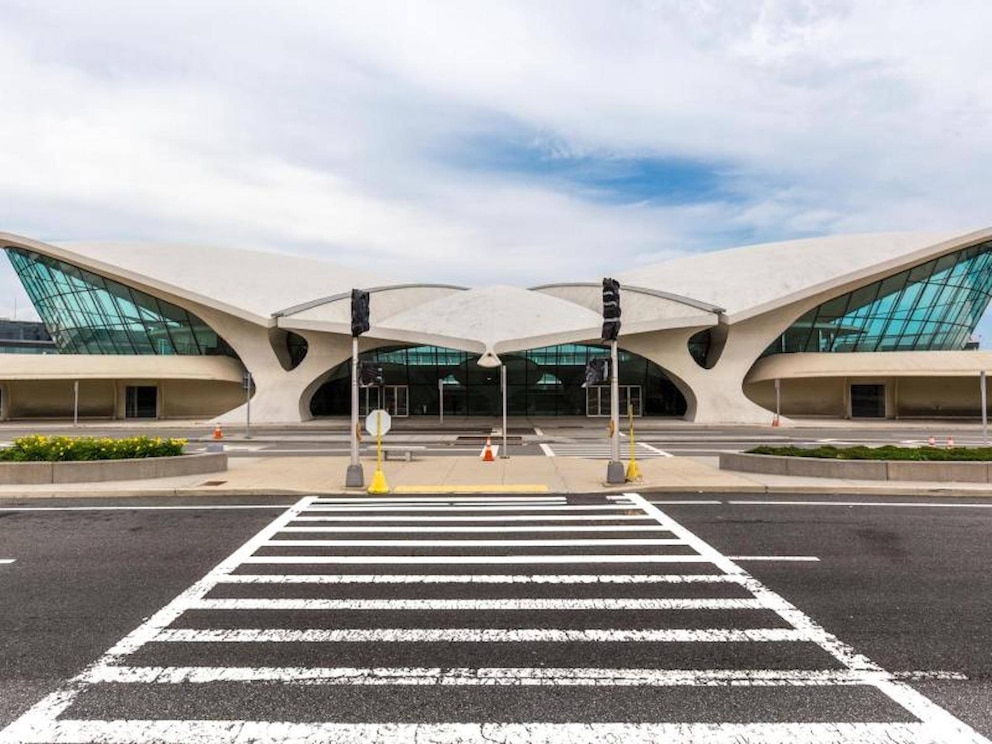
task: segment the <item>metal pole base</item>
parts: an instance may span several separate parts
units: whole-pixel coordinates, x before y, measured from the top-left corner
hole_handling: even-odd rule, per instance
[[[626,473],[622,462],[618,461],[610,461],[608,464],[606,484],[621,484],[626,482]]]
[[[350,488],[360,488],[364,487],[364,472],[361,464],[356,465],[349,465],[347,469],[345,487]]]

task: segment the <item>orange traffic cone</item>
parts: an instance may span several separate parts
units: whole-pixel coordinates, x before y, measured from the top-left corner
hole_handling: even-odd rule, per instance
[[[218,440],[223,439],[223,433],[220,424],[216,424],[213,433],[213,439]]]
[[[948,437],[947,440],[947,448],[949,449],[953,449],[955,445],[953,437]]]
[[[780,424],[779,416],[777,413],[773,418],[771,425],[773,427],[778,427]]]
[[[935,436],[931,435],[928,440],[928,445],[930,446],[934,446],[936,445],[936,441]]]
[[[494,462],[494,458],[492,449],[491,444],[491,437],[487,437],[482,459],[485,462]]]

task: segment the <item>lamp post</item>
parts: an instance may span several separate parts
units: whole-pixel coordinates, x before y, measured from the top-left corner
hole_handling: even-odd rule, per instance
[[[501,453],[501,458],[509,457],[506,453],[507,447],[507,413],[506,384],[506,371],[505,366],[492,349],[487,349],[480,357],[477,362],[478,365],[485,368],[500,368],[500,381],[502,404],[502,425],[503,445]]]

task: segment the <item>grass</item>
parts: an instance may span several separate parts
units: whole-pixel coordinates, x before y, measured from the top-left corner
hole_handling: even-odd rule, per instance
[[[31,435],[15,439],[10,446],[0,450],[0,461],[23,462],[94,461],[176,456],[182,454],[186,439],[167,439],[142,436],[116,439],[110,438]]]

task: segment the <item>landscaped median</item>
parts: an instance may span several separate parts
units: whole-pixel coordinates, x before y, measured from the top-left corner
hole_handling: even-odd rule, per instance
[[[924,481],[939,482],[947,481],[992,483],[992,448],[956,448],[883,446],[879,447],[841,447],[827,446],[812,448],[763,446],[741,453],[721,453],[720,468],[727,470],[799,477],[816,477],[858,480]]]
[[[0,450],[0,483],[17,485],[90,482],[120,480],[138,480],[219,472],[227,469],[226,453],[182,454],[186,440],[139,437],[117,439],[109,438],[32,435],[15,439],[11,445]]]

